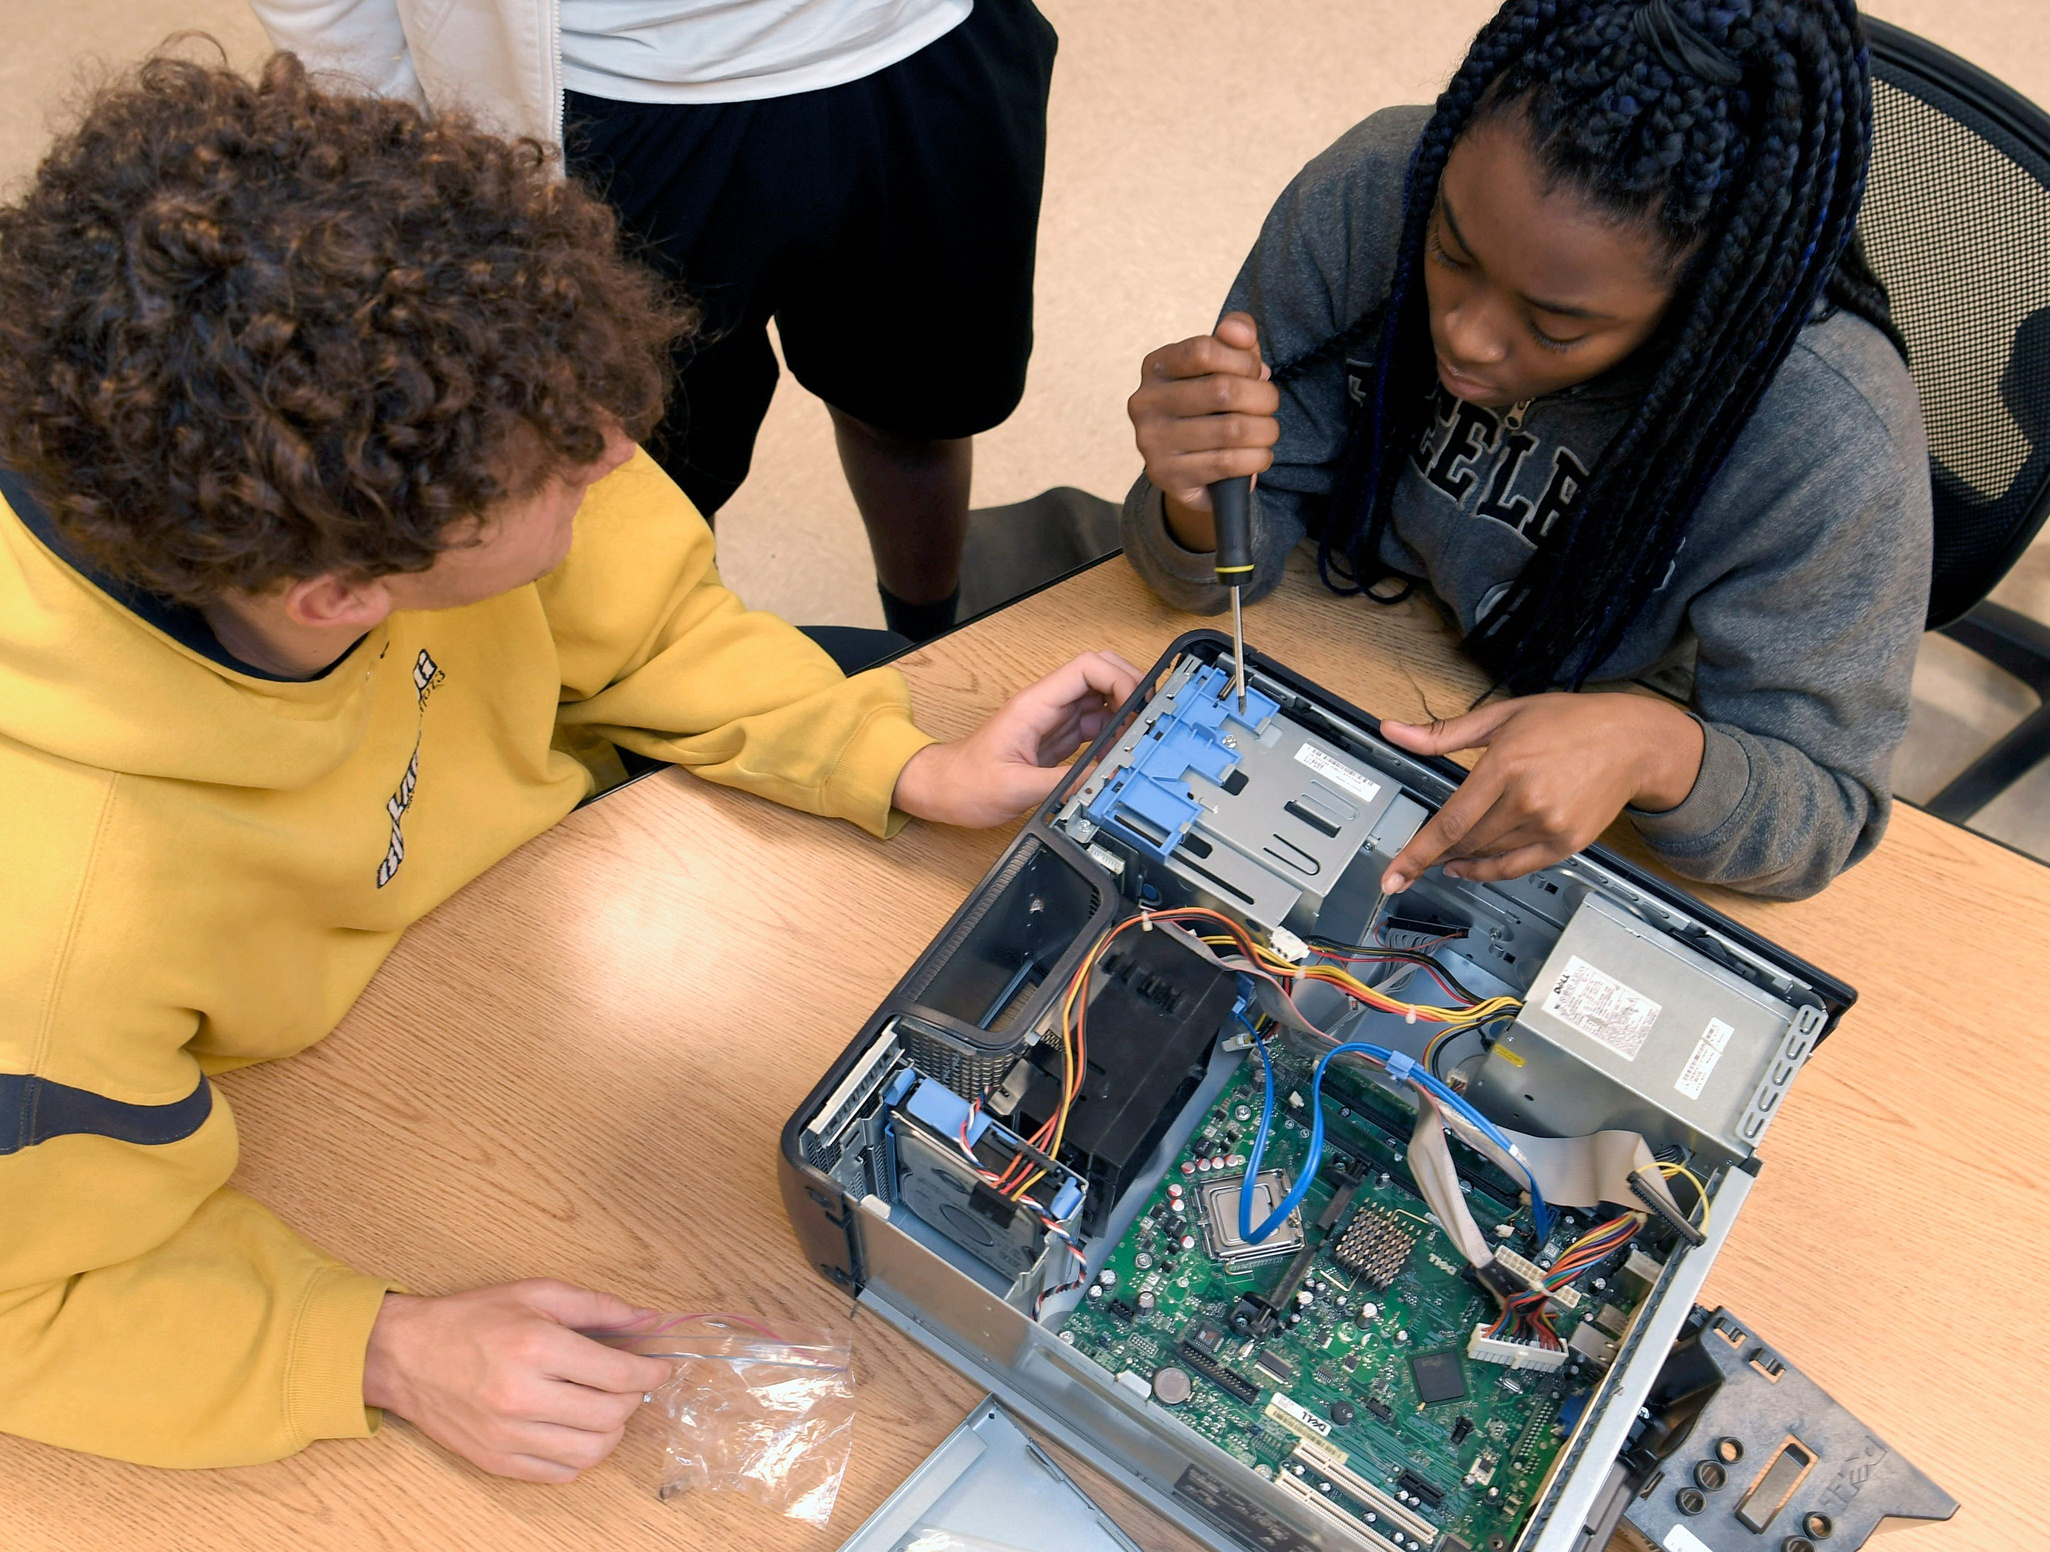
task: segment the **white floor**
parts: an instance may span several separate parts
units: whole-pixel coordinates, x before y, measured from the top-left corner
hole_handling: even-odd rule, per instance
[[[1494,0],[1441,0],[1433,6],[1353,0],[1039,0],[1063,35],[1056,75],[1037,303],[1038,343],[1026,399],[1016,416],[978,444],[977,504],[1000,505],[1064,483],[1119,497],[1137,468],[1122,407],[1147,349],[1206,327],[1269,202],[1299,166],[1346,126],[1380,105],[1432,97]],[[746,598],[806,623],[880,624],[865,543],[838,470],[823,407],[786,379],[762,433],[752,478],[721,517],[722,568]],[[96,61],[121,64],[180,27],[210,32],[239,61],[260,57],[265,41],[242,0],[13,0],[0,62],[0,186],[31,168],[52,120]],[[1895,773],[1898,790],[1911,799],[1929,795],[2034,705],[2026,690],[1948,641],[1931,637],[1917,671],[1915,720]],[[1869,8],[1979,62],[2039,102],[2050,103],[2050,17],[2039,0],[1878,0]],[[1978,829],[2050,860],[2050,765],[2043,766],[1979,816]],[[2050,541],[2033,549],[1996,597],[2050,620]],[[887,349],[889,319],[876,318],[877,349]]]

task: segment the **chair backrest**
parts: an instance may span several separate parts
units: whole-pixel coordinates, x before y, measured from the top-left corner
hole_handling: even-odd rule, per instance
[[[1874,81],[1875,136],[1870,177],[1859,224],[1868,259],[1889,290],[1896,323],[1905,337],[1930,444],[1935,505],[1935,562],[1929,616],[1932,628],[1955,619],[1984,597],[2020,556],[2050,513],[2050,115],[1975,66],[1900,28],[1867,16]]]

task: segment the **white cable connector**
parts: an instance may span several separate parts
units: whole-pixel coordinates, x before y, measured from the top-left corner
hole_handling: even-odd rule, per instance
[[[1282,926],[1275,926],[1270,933],[1270,945],[1277,956],[1293,964],[1301,964],[1310,957],[1311,951],[1309,944],[1304,939]]]
[[[1475,1326],[1468,1343],[1467,1355],[1470,1359],[1503,1365],[1513,1370],[1527,1369],[1542,1372],[1552,1372],[1566,1365],[1569,1355],[1565,1348],[1548,1349],[1534,1343],[1492,1337],[1488,1335],[1488,1326],[1484,1323]]]

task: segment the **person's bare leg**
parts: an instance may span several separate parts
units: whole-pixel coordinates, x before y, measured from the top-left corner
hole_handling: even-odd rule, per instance
[[[829,406],[841,463],[866,528],[880,586],[897,598],[912,604],[937,604],[949,598],[958,587],[968,518],[973,439],[917,439],[888,432]]]

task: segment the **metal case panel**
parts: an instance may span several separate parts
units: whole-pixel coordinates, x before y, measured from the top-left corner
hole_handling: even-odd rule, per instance
[[[1196,813],[1185,834],[1165,839],[1166,867],[1187,884],[1258,924],[1306,929],[1370,841],[1383,866],[1423,822],[1423,810],[1402,798],[1399,781],[1325,739],[1274,717],[1254,736],[1238,722],[1228,722],[1216,740],[1231,769],[1218,781],[1191,767],[1180,779]],[[1153,742],[1186,698],[1204,694],[1206,681],[1192,658],[1173,673],[1160,692],[1073,796],[1087,805]]]
[[[1021,1552],[1140,1552],[1138,1548],[990,1398],[986,1398],[842,1546],[839,1552],[891,1552],[952,1536],[967,1545],[1016,1548]]]

